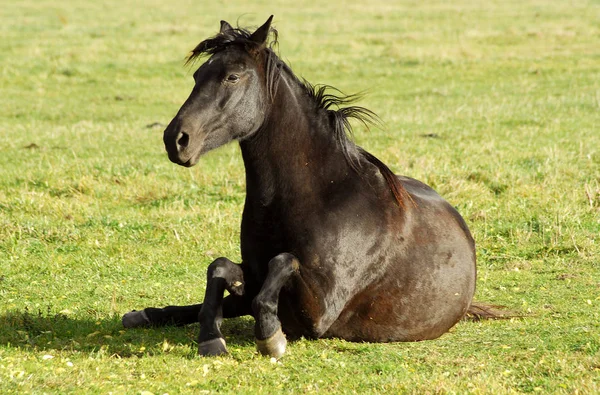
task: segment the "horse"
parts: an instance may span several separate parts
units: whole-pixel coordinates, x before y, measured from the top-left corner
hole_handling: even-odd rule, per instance
[[[163,141],[170,161],[187,168],[196,164],[202,155],[235,139],[239,144],[245,168],[246,195],[241,224],[241,264],[222,257],[209,264],[203,304],[134,310],[124,315],[121,323],[127,328],[200,323],[198,353],[205,356],[227,354],[227,346],[220,328],[223,319],[248,315],[253,317],[258,352],[279,359],[286,351],[287,339],[308,338],[339,338],[354,342],[393,342],[418,341],[438,338],[465,316],[471,306],[476,280],[475,240],[457,210],[427,185],[412,178],[395,175],[387,165],[352,141],[350,118],[366,123],[377,118],[372,111],[351,104],[358,96],[347,96],[327,85],[313,85],[298,78],[273,49],[278,37],[270,16],[255,32],[221,21],[219,33],[197,44],[185,63],[209,57],[193,74],[195,83],[192,92],[164,131]]]

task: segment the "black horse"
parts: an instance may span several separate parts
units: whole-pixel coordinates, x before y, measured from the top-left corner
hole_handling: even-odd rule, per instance
[[[124,327],[178,325],[200,321],[199,354],[214,355],[227,352],[220,325],[223,318],[250,315],[254,317],[257,346],[261,353],[277,357],[285,352],[286,337],[335,337],[353,341],[386,342],[434,339],[446,332],[468,312],[475,289],[476,273],[474,241],[462,217],[430,187],[414,179],[394,175],[386,165],[348,139],[350,117],[367,122],[375,115],[364,108],[344,105],[354,98],[330,94],[326,86],[316,87],[298,79],[272,49],[277,37],[270,19],[254,32],[233,27],[223,20],[218,35],[201,42],[194,50],[187,61],[206,55],[211,57],[194,72],[195,85],[191,94],[164,132],[164,142],[170,161],[183,166],[194,166],[202,154],[234,140],[239,141],[246,171],[246,198],[241,227],[241,265],[222,257],[210,263],[204,304],[145,309],[124,314]]]

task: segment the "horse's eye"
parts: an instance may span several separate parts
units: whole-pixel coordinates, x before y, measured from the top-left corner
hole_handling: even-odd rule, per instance
[[[226,81],[230,83],[234,83],[238,82],[240,78],[238,74],[229,74],[231,75],[227,76]]]

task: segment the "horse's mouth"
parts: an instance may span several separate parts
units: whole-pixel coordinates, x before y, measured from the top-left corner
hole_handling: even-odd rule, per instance
[[[172,162],[178,165],[185,167],[191,167],[197,164],[200,156],[200,152],[196,152],[190,155],[182,155],[181,153],[167,149],[168,158]]]
[[[181,166],[186,167],[191,167],[197,164],[198,160],[198,155],[195,155],[190,158],[186,160],[184,160],[178,157],[174,158],[169,157],[170,161],[174,163]]]
[[[168,157],[171,162],[184,167],[191,167],[195,165],[198,161],[198,158],[193,156],[188,159],[183,159],[181,158],[177,155],[172,155],[168,152]]]
[[[197,162],[197,160],[193,160],[191,159],[183,163],[178,163],[182,166],[186,167],[190,167],[194,166]]]

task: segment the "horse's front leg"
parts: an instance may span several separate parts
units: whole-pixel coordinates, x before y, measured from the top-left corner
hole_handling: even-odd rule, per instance
[[[123,315],[122,319],[122,323],[125,328],[176,326],[182,326],[199,322],[199,314],[202,308],[203,304],[193,304],[195,305],[175,306],[167,306],[163,308],[148,307],[142,310],[133,310]],[[244,296],[232,294],[223,299],[223,318],[233,318],[251,314],[251,310]]]
[[[251,314],[250,300],[244,295],[244,279],[242,267],[225,258],[218,258],[209,265],[207,273],[207,285],[204,303],[186,306],[169,306],[162,308],[149,307],[139,311],[134,310],[124,315],[122,319],[123,326],[127,328],[146,327],[157,327],[169,325],[175,325],[179,326],[198,322],[202,325],[199,337],[199,354],[204,355],[215,355],[222,354],[227,352],[224,340],[220,331],[220,325],[223,318],[231,318]],[[223,298],[225,288],[231,294]]]
[[[196,305],[178,306],[167,306],[163,308],[159,308],[149,307],[142,310],[133,310],[123,315],[122,319],[122,323],[125,328],[152,327],[159,327],[172,325],[177,326],[181,326],[197,322],[200,311],[203,304],[194,304]]]
[[[277,315],[278,311],[279,295],[281,289],[287,282],[293,274],[298,272],[299,268],[299,263],[296,257],[287,253],[282,253],[270,260],[268,266],[268,274],[259,293],[254,299],[252,303],[255,319],[255,333],[258,351],[262,354],[278,358],[284,354],[287,342],[281,328],[281,324]]]
[[[218,258],[209,265],[207,273],[207,283],[204,301],[200,310],[198,320],[201,326],[200,333],[198,339],[198,351],[200,355],[218,355],[227,353],[226,343],[220,330],[220,326],[223,318],[223,314],[224,290],[229,291],[228,301],[234,298],[238,303],[238,312],[242,315],[250,313],[249,304],[243,296],[244,292],[244,278],[241,265],[237,265],[226,258]]]

